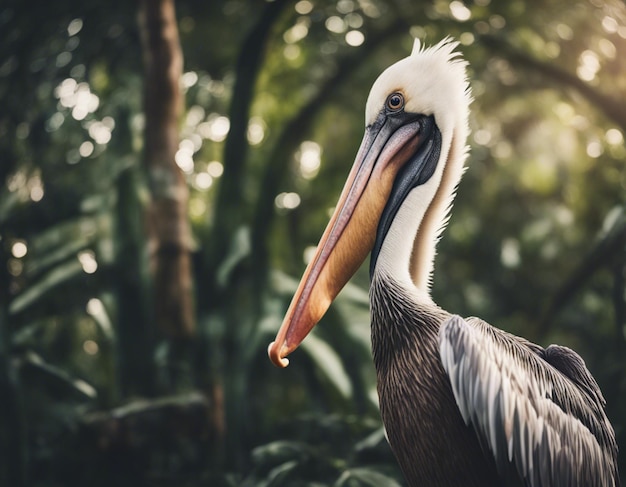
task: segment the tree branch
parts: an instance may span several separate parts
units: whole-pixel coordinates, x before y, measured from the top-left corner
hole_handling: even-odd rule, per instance
[[[249,116],[256,82],[265,54],[267,43],[272,27],[289,0],[276,0],[267,4],[255,26],[249,33],[241,46],[235,68],[236,79],[232,95],[229,115],[231,127],[224,146],[224,170],[216,196],[213,230],[212,252],[210,258],[210,265],[214,272],[227,253],[236,229],[241,225],[243,215],[241,210],[244,206],[245,198],[243,189],[248,148],[247,133]]]
[[[621,97],[613,96],[600,92],[576,76],[562,69],[554,64],[541,61],[515,48],[502,38],[491,35],[479,36],[480,42],[489,50],[502,56],[514,64],[536,71],[546,78],[560,85],[574,89],[596,107],[621,128],[622,131],[626,131],[626,104]]]
[[[538,332],[540,336],[545,336],[549,331],[557,314],[566,306],[583,287],[598,269],[610,264],[617,254],[624,252],[626,245],[626,212],[622,211],[614,225],[581,262],[572,274],[559,288],[546,308],[540,323]]]

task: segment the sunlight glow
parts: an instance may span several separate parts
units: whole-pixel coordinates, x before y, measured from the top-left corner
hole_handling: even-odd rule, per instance
[[[302,1],[297,2],[295,6],[295,9],[298,14],[303,15],[309,14],[313,9],[313,3],[307,0],[300,0]]]
[[[337,3],[336,7],[338,12],[345,14],[347,14],[355,10],[355,2],[352,0],[339,0]]]
[[[353,28],[354,29],[358,29],[362,27],[364,22],[362,16],[356,13],[350,13],[352,14],[348,14],[345,18],[345,21],[349,27]]]
[[[89,122],[86,125],[89,135],[96,143],[101,145],[108,144],[111,139],[111,133],[115,125],[115,120],[111,117],[104,117],[100,123],[96,120]]]
[[[84,119],[87,115],[96,111],[100,103],[99,97],[91,92],[88,84],[84,82],[78,83],[72,78],[65,78],[55,89],[54,93],[63,107],[72,109],[71,114],[74,119],[79,121]]]
[[[602,145],[599,141],[595,140],[588,142],[586,149],[587,155],[592,158],[597,158],[601,156],[604,151]]]
[[[560,45],[556,42],[547,42],[544,47],[544,51],[547,56],[552,59],[555,59],[560,55],[561,49]]]
[[[175,161],[179,168],[185,173],[189,174],[193,172],[194,167],[193,154],[193,150],[186,147],[182,147],[175,153]]]
[[[569,25],[562,23],[561,23],[556,26],[556,30],[557,34],[561,39],[566,40],[571,40],[573,37],[573,30]]]
[[[100,299],[96,298],[91,298],[88,302],[86,308],[87,313],[92,316],[99,315],[105,311],[104,305]]]
[[[94,252],[90,250],[86,250],[78,254],[78,259],[82,266],[84,273],[91,274],[95,273],[98,267]]]
[[[95,355],[97,354],[99,350],[99,346],[98,345],[95,341],[91,340],[87,340],[83,342],[83,350],[89,355]]]
[[[378,18],[381,16],[381,12],[378,6],[368,0],[361,0],[361,6],[363,13],[367,16],[371,18]]]
[[[99,98],[94,94],[90,92],[89,86],[85,83],[81,83],[77,86],[76,101],[72,111],[72,116],[77,120],[81,120],[86,117],[86,115],[95,111],[99,105]]]
[[[304,249],[303,254],[303,259],[304,263],[308,265],[312,260],[314,258],[317,247],[315,246],[309,246]]]
[[[199,105],[193,105],[188,109],[186,116],[186,125],[190,127],[196,127],[200,123],[201,123],[205,116],[205,111],[203,107]]]
[[[301,201],[300,197],[297,193],[291,192],[283,192],[276,196],[275,200],[275,204],[277,208],[291,210],[296,208],[300,205]]]
[[[74,96],[76,91],[77,83],[73,78],[67,78],[60,83],[55,90],[54,94],[60,101],[61,105],[67,108],[72,106],[75,102]]]
[[[612,59],[616,58],[616,48],[614,44],[610,40],[606,39],[599,39],[598,46],[600,51],[605,58]]]
[[[521,261],[520,254],[520,246],[518,240],[512,238],[508,238],[503,241],[501,247],[501,254],[500,256],[502,265],[508,268],[513,268],[518,267]]]
[[[189,71],[189,72],[184,73],[181,78],[181,82],[183,87],[187,89],[193,86],[197,83],[198,79],[198,77],[197,73],[193,71]]]
[[[207,138],[215,142],[222,142],[226,137],[230,129],[230,120],[226,117],[214,113],[209,116],[207,121],[198,125],[198,132],[203,138]]]
[[[600,69],[600,64],[599,59],[596,53],[590,50],[586,50],[581,53],[579,60],[579,65],[577,69],[577,74],[580,79],[586,81],[591,81],[595,78],[597,73]]]
[[[474,132],[474,140],[477,144],[485,146],[489,144],[492,139],[492,135],[490,131],[485,129],[479,129]]]
[[[449,8],[450,8],[450,12],[455,19],[462,22],[469,20],[471,17],[471,12],[461,1],[455,0],[450,3]]]
[[[179,143],[179,147],[180,149],[190,153],[190,154],[194,154],[201,146],[201,141],[200,139],[200,144],[196,145],[196,142],[190,138],[184,138],[186,139],[182,139]]]
[[[17,171],[7,178],[6,183],[7,187],[10,192],[14,192],[19,190],[26,184],[27,178],[25,171]]]
[[[24,240],[19,240],[15,242],[14,242],[11,248],[11,252],[14,257],[20,259],[18,258],[23,258],[27,253],[27,246]]]
[[[308,35],[309,27],[308,22],[308,18],[300,18],[294,26],[289,29],[284,33],[283,38],[286,43],[291,44],[295,43],[303,39]]]
[[[265,135],[265,124],[263,120],[259,117],[252,117],[249,122],[247,134],[248,142],[252,145],[257,145],[261,143],[264,139]],[[298,47],[296,46],[287,46],[290,47]]]
[[[606,131],[605,137],[608,143],[612,145],[620,145],[624,142],[624,138],[622,132],[616,128],[612,128]]]
[[[357,47],[363,44],[365,40],[365,37],[363,33],[357,30],[353,30],[346,33],[345,38],[347,44],[353,47]]]
[[[294,61],[298,59],[299,58],[301,54],[301,50],[299,46],[294,44],[287,44],[283,50],[283,54],[286,59],[290,61]]]
[[[602,20],[602,26],[606,33],[613,34],[617,32],[619,27],[617,20],[612,17],[608,16],[605,16]]]
[[[33,183],[32,187],[30,188],[30,192],[29,194],[31,201],[36,202],[40,201],[43,198],[44,194],[44,189],[40,179],[37,182]]]
[[[473,33],[469,32],[464,32],[459,36],[459,40],[462,45],[467,46],[472,45],[475,41],[475,37]]]
[[[212,186],[213,182],[213,177],[206,172],[201,172],[196,174],[194,180],[194,186],[200,190],[207,190]]]
[[[88,157],[92,154],[94,150],[94,146],[92,142],[88,141],[85,141],[80,145],[79,150],[79,154],[83,157]]]
[[[326,20],[325,25],[326,29],[331,32],[338,34],[340,34],[346,31],[347,27],[342,18],[335,16],[331,16]]]
[[[506,25],[506,19],[500,15],[494,14],[496,15],[491,15],[489,18],[489,23],[494,29],[499,30],[505,27]],[[471,16],[471,11],[470,14]]]
[[[190,199],[189,205],[189,209],[190,213],[193,218],[199,218],[203,216],[206,212],[207,207],[205,202],[203,199],[194,197]]]
[[[69,24],[67,28],[67,31],[69,36],[73,36],[77,34],[81,31],[83,26],[83,22],[81,18],[77,18],[72,20]]]
[[[492,151],[493,156],[498,159],[502,160],[510,158],[513,154],[513,149],[512,144],[505,140],[500,140],[495,146]]]
[[[210,176],[214,178],[218,178],[222,176],[224,170],[223,165],[221,162],[217,161],[212,161],[208,163],[207,168],[207,172]]]
[[[301,144],[299,151],[296,156],[299,162],[299,169],[302,177],[308,180],[315,178],[319,171],[321,163],[321,146],[315,142],[311,141],[306,141]]]

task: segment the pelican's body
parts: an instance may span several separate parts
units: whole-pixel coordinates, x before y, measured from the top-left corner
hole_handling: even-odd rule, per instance
[[[410,486],[562,486],[609,487],[619,485],[616,461],[617,449],[614,432],[605,414],[602,393],[580,357],[568,348],[552,345],[545,349],[474,318],[462,319],[439,308],[428,294],[436,242],[445,223],[466,158],[467,122],[470,98],[464,63],[454,51],[456,44],[446,40],[432,48],[422,50],[417,42],[411,55],[388,68],[372,86],[366,108],[366,133],[334,214],[303,277],[275,341],[269,347],[270,356],[276,365],[287,366],[285,356],[295,349],[322,316],[334,298],[370,252],[372,347],[377,375],[381,413],[390,444]]]
[[[484,456],[475,434],[463,421],[457,407],[438,353],[438,334],[440,326],[451,315],[435,307],[421,307],[412,302],[408,295],[401,290],[390,277],[377,275],[372,282],[372,347],[377,374],[381,413],[389,442],[398,460],[409,485],[454,486],[498,486],[495,462]],[[420,364],[413,367],[406,364]]]

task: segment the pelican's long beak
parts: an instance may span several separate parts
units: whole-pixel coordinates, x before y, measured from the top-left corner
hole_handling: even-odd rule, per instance
[[[276,366],[285,367],[290,363],[285,357],[295,350],[324,314],[336,296],[363,262],[374,245],[378,225],[393,188],[396,177],[401,169],[418,151],[421,145],[424,116],[402,113],[400,118],[396,113],[393,118],[382,112],[375,122],[367,127],[359,150],[334,212],[317,247],[316,253],[306,269],[275,340],[268,347],[269,357]]]

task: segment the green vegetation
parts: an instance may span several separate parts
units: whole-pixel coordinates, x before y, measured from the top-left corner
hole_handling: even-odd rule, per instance
[[[34,1],[7,0],[0,5],[0,456],[0,486],[214,486],[390,486],[404,484],[381,431],[370,352],[366,265],[355,277],[285,370],[274,369],[266,355],[311,249],[317,243],[352,162],[362,134],[365,101],[372,82],[385,67],[410,53],[414,36],[431,45],[448,35],[458,39],[469,63],[473,91],[471,155],[448,229],[439,247],[433,290],[436,301],[455,313],[480,316],[491,323],[542,344],[557,343],[577,349],[601,385],[622,451],[626,450],[626,8],[622,1],[566,0],[383,1],[379,0],[177,0],[174,15],[172,0],[90,0]]]

